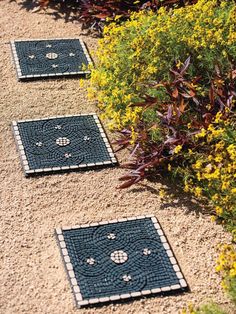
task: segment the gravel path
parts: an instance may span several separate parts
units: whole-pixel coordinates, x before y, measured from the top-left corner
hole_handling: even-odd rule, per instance
[[[194,205],[186,203],[181,195],[171,203],[163,204],[157,192],[159,184],[145,182],[147,187],[143,186],[123,191],[116,190],[117,179],[125,172],[121,169],[107,169],[95,172],[75,173],[48,176],[29,179],[24,179],[10,126],[12,120],[91,112],[96,111],[95,105],[87,100],[85,88],[80,88],[78,79],[66,79],[18,83],[11,60],[9,40],[25,38],[40,38],[75,37],[80,35],[80,28],[78,24],[66,23],[62,20],[55,21],[49,16],[42,13],[31,14],[22,9],[15,2],[0,1],[0,20],[1,24],[0,45],[1,78],[0,87],[0,181],[1,245],[0,263],[1,267],[0,294],[0,314],[40,313],[60,314],[69,313],[93,313],[104,314],[143,313],[174,314],[191,302],[196,304],[212,299],[230,308],[229,302],[220,287],[220,278],[214,271],[218,243],[229,240],[230,236],[223,231],[222,227],[211,222],[210,216],[196,209]],[[53,232],[55,227],[146,214],[156,214],[165,231],[190,286],[191,292],[180,296],[146,298],[123,304],[110,305],[99,308],[76,310],[73,298]],[[97,39],[82,36],[90,50],[96,49]],[[118,155],[121,162],[123,156]]]

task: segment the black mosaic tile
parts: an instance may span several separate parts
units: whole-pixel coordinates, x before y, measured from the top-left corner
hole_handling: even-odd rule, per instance
[[[77,170],[96,167],[113,166],[117,164],[117,160],[113,153],[112,149],[99,119],[96,114],[59,117],[31,120],[24,120],[13,123],[13,129],[15,137],[20,154],[23,167],[26,176],[33,175],[64,171]]]
[[[82,40],[78,39],[51,39],[49,40],[19,40],[11,42],[11,46],[17,74],[19,80],[62,76],[86,74],[90,71],[83,68],[92,62],[86,47]]]
[[[56,233],[61,251],[65,264],[77,305],[79,307],[108,302],[155,294],[161,294],[185,291],[189,288],[159,223],[154,216],[140,216],[131,218],[115,220],[111,221],[56,229]]]

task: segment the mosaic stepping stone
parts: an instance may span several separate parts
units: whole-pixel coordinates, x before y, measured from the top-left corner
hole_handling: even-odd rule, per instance
[[[107,137],[97,115],[95,114],[83,114],[75,116],[67,116],[29,120],[24,120],[12,123],[15,137],[24,171],[26,176],[56,172],[85,169],[97,167],[114,166],[117,164],[117,160],[113,152]]]
[[[92,62],[87,49],[84,43],[81,39],[51,39],[49,40],[19,40],[11,41],[11,46],[17,74],[18,80],[24,80],[40,78],[44,78],[84,74],[91,73],[83,68],[87,66],[92,63]]]
[[[87,306],[107,302],[157,294],[174,293],[184,292],[188,290],[188,286],[160,225],[154,216],[149,215],[109,221],[56,229],[56,234],[65,266],[75,298],[78,307]]]

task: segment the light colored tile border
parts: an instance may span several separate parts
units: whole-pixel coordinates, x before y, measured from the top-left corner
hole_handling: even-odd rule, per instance
[[[24,171],[25,177],[26,175],[26,170],[27,172],[31,171],[29,167],[27,156],[26,156],[24,148],[22,144],[21,137],[19,132],[18,123],[15,121],[13,121],[12,124],[12,128],[16,145],[20,156],[20,160],[22,167]]]
[[[23,75],[21,69],[15,43],[20,42],[40,41],[67,40],[79,40],[80,43],[88,63],[88,65],[92,65],[94,63],[93,62],[90,55],[85,43],[84,42],[81,38],[51,38],[47,39],[43,38],[45,39],[26,39],[14,40],[10,41],[10,43],[12,54],[13,60],[14,62],[18,80],[24,80],[41,78],[56,77],[70,76],[77,75],[84,75],[89,74],[92,72],[90,70],[86,71],[67,72],[61,73],[55,73],[47,74],[49,73],[37,75]]]
[[[180,290],[184,291],[188,289],[187,283],[175,257],[171,247],[168,241],[164,235],[163,229],[157,219],[154,215],[144,215],[142,216],[137,216],[118,219],[114,219],[106,221],[102,221],[95,223],[89,223],[72,226],[68,226],[55,229],[55,232],[58,242],[65,267],[72,289],[77,307],[81,308],[81,307],[93,304],[98,304],[131,298],[134,298],[142,296],[150,296],[156,294],[161,294],[175,291],[176,290]],[[63,231],[84,228],[93,227],[115,223],[144,219],[146,218],[150,218],[157,233],[159,235],[164,248],[165,249],[171,263],[174,271],[179,281],[179,284],[157,288],[149,290],[145,290],[128,293],[124,294],[112,295],[109,297],[103,297],[88,299],[84,299],[81,293],[79,283],[75,277],[73,266],[70,261],[67,248],[64,240]]]
[[[118,164],[118,161],[114,154],[111,146],[107,136],[103,127],[96,113],[91,113],[85,114],[81,114],[74,115],[56,116],[46,118],[30,119],[21,120],[12,122],[12,128],[15,140],[20,156],[22,167],[24,171],[26,177],[33,175],[54,172],[62,172],[68,170],[80,170],[86,168],[89,170],[98,167],[107,166],[109,165],[114,166]],[[51,120],[59,118],[79,117],[80,116],[93,116],[94,119],[108,152],[110,158],[102,162],[74,165],[59,167],[48,168],[30,169],[28,160],[23,146],[21,137],[18,125],[21,123],[29,122],[33,122],[45,120]]]

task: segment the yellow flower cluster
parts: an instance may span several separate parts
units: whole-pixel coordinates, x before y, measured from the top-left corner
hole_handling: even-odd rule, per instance
[[[218,272],[222,272],[224,273],[224,277],[236,278],[236,251],[235,247],[231,244],[232,245],[227,244],[223,244],[225,245],[222,245],[220,254],[217,262],[216,271]]]
[[[201,141],[201,145],[208,146],[208,153],[197,153],[194,155],[195,161],[192,165],[192,176],[187,178],[185,181],[185,191],[194,193],[196,197],[201,197],[203,194],[209,198],[215,209],[217,215],[223,218],[232,217],[232,231],[236,233],[236,224],[235,220],[236,214],[236,145],[235,132],[232,134],[232,128],[228,124],[229,121],[220,120],[219,115],[217,115],[215,120],[210,124],[206,130],[202,130],[195,136],[197,141]]]
[[[222,284],[223,288],[229,291],[234,302],[236,302],[236,289],[235,291],[236,285],[236,249],[234,245],[232,244],[225,244],[221,245],[221,251],[217,262],[216,271],[221,273],[222,277]]]
[[[192,69],[194,76],[200,68],[203,73],[212,72],[216,60],[223,70],[229,64],[228,60],[233,58],[236,54],[236,7],[234,1],[221,1],[220,7],[217,0],[200,0],[194,5],[168,11],[163,7],[159,9],[157,13],[143,11],[132,14],[130,20],[122,24],[112,23],[104,29],[104,38],[100,40],[97,56],[97,63],[91,74],[91,85],[89,89],[89,96],[97,98],[100,108],[105,111],[105,116],[112,120],[110,127],[119,129],[128,125],[135,125],[142,111],[140,108],[129,107],[131,103],[140,102],[140,95],[150,92],[147,88],[146,83],[151,80],[160,80],[168,78],[170,69],[175,60],[179,60],[178,67],[190,54],[192,58]],[[204,136],[201,132],[198,136]]]
[[[173,153],[174,151],[174,154],[178,154],[182,149],[182,145],[177,145],[174,149]]]

